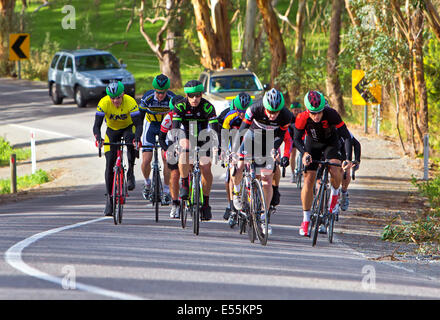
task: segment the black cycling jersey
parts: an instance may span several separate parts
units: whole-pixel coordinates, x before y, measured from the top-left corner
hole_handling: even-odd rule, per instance
[[[240,127],[240,131],[247,129],[253,131],[257,129],[261,129],[263,134],[267,131],[273,130],[275,139],[274,144],[274,148],[278,149],[284,140],[285,133],[288,128],[292,118],[292,113],[285,107],[281,110],[276,119],[272,120],[269,119],[266,113],[266,109],[263,104],[262,99],[256,101],[247,109],[245,117]]]
[[[198,106],[192,108],[187,98],[185,98],[184,101],[185,103],[178,104],[174,109],[173,114],[173,128],[181,128],[181,124],[185,132],[187,139],[190,131],[190,124],[194,123],[198,124],[194,127],[195,131],[194,133],[197,137],[201,131],[208,128],[208,124],[217,134],[218,130],[218,122],[215,109],[213,105],[206,99],[202,98]]]
[[[298,115],[295,122],[294,142],[296,147],[301,153],[305,152],[303,139],[302,138],[305,132],[310,141],[311,144],[332,144],[339,139],[339,136],[344,138],[345,149],[347,157],[347,159],[351,161],[351,152],[352,148],[351,143],[350,134],[345,124],[337,111],[329,107],[324,107],[323,114],[321,120],[318,122],[314,122],[310,117],[310,112],[307,110]]]

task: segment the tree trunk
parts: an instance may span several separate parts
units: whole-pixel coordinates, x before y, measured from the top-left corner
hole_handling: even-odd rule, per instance
[[[338,75],[338,57],[340,46],[341,15],[343,6],[343,0],[332,0],[332,13],[330,25],[330,41],[327,54],[327,91],[329,98],[330,106],[338,111],[343,116],[346,114],[343,102],[340,82]]]
[[[284,67],[286,62],[287,56],[285,47],[280,31],[276,15],[270,2],[270,1],[261,0],[257,0],[257,5],[262,15],[263,19],[265,30],[267,34],[272,58],[271,61],[271,86],[274,87],[275,85],[275,80],[279,73],[282,67]]]
[[[436,9],[430,0],[424,0],[424,4],[425,4],[424,8],[424,12],[430,24],[432,30],[439,41],[440,39],[440,17]]]
[[[0,0],[0,74],[9,76],[12,72],[14,67],[14,63],[9,61],[9,48],[8,50],[9,35],[14,29],[15,20],[14,13],[15,4],[16,0]]]
[[[232,68],[232,44],[230,32],[230,24],[228,16],[228,0],[212,0],[211,5],[213,28],[215,35],[217,39],[216,43],[217,45],[217,51],[225,65],[224,67],[228,68]]]
[[[244,38],[242,54],[242,65],[252,70],[254,66],[255,62],[254,58],[255,54],[255,30],[257,9],[256,4],[256,0],[247,0],[246,7],[245,23]]]
[[[193,5],[197,29],[201,50],[201,62],[204,67],[210,69],[217,69],[221,66],[232,67],[232,54],[229,22],[224,21],[220,23],[216,27],[219,33],[216,33],[211,23],[211,19],[210,10],[207,1],[203,0],[191,0]],[[218,0],[220,1],[213,1],[215,12],[219,11],[218,16],[222,17],[220,20],[227,18],[226,11],[226,7],[227,1]],[[215,9],[218,5],[221,9]],[[229,45],[224,44],[229,42]],[[225,54],[226,50],[229,53]],[[219,22],[218,19],[215,21]]]
[[[414,31],[413,33],[416,37],[414,43],[414,49],[413,53],[415,74],[415,86],[417,90],[418,96],[418,102],[419,108],[418,115],[419,125],[422,136],[422,142],[423,140],[423,136],[428,133],[428,99],[425,79],[424,75],[423,52],[424,39],[423,36],[423,13],[420,11],[418,11],[415,16],[414,21]]]
[[[295,55],[296,63],[294,64],[297,68],[296,73],[298,80],[294,82],[291,88],[290,95],[293,100],[300,100],[298,97],[300,93],[301,87],[301,78],[302,60],[304,49],[305,42],[304,35],[304,31],[306,7],[306,0],[300,0],[298,4],[298,9],[296,17],[296,32],[295,51]]]

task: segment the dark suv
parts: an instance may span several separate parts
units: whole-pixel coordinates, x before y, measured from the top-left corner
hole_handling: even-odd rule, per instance
[[[121,65],[115,57],[110,53],[105,51],[90,49],[82,49],[71,51],[65,50],[56,53],[51,63],[48,74],[48,82],[49,94],[54,104],[61,104],[64,97],[70,97],[74,99],[78,107],[85,107],[90,100],[98,100],[106,95],[105,89],[110,82],[119,80],[125,85],[125,92],[134,98],[135,96],[135,80],[132,74],[125,69],[127,65]]]

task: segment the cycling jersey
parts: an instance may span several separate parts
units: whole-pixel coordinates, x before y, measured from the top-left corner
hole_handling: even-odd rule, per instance
[[[237,110],[230,110],[225,116],[222,125],[223,129],[228,129],[226,130],[233,129],[239,129],[241,125],[242,121]]]
[[[180,128],[182,124],[187,138],[190,131],[190,123],[196,123],[194,134],[196,137],[203,130],[208,128],[208,124],[216,132],[218,132],[218,120],[216,114],[215,108],[210,102],[203,98],[201,100],[198,106],[194,107],[191,106],[187,98],[185,98],[183,103],[179,104],[174,108],[173,117],[173,128]]]
[[[309,140],[310,145],[316,144],[323,145],[332,145],[336,146],[339,142],[334,142],[339,140],[339,136],[343,137],[345,141],[345,148],[348,160],[351,160],[351,141],[349,132],[345,124],[337,111],[329,107],[325,107],[322,112],[323,112],[321,120],[318,122],[314,122],[310,117],[310,112],[307,110],[299,114],[296,119],[295,124],[294,143],[297,149],[302,153],[306,152],[302,138],[305,132]]]
[[[133,123],[132,117],[139,116],[140,112],[136,100],[124,93],[122,103],[117,109],[114,105],[108,95],[103,98],[99,101],[96,113],[96,116],[103,117],[105,118],[108,127],[114,130],[124,129]]]
[[[292,117],[292,113],[285,107],[281,110],[276,119],[270,120],[266,114],[266,110],[263,104],[262,99],[261,99],[254,102],[247,110],[245,116],[242,123],[240,127],[240,131],[242,131],[249,128],[252,132],[256,129],[261,129],[264,136],[268,130],[269,131],[273,130],[275,139],[274,144],[274,148],[278,149],[284,139],[285,134],[291,122]]]
[[[169,100],[176,95],[173,92],[169,90],[166,93],[166,95],[162,101],[158,101],[155,96],[155,90],[148,90],[141,99],[139,107],[140,110],[145,113],[145,119],[149,122],[158,122],[160,123],[163,119],[165,115],[169,110]],[[163,113],[165,114],[153,114],[148,112],[150,111],[156,113]]]

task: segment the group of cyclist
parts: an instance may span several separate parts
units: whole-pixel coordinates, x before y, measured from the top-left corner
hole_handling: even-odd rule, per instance
[[[314,187],[318,164],[312,161],[325,159],[342,167],[330,167],[331,196],[329,202],[329,210],[334,213],[348,208],[348,186],[350,182],[350,170],[357,170],[360,162],[360,144],[349,131],[338,112],[330,107],[323,94],[317,91],[308,91],[304,98],[305,111],[297,101],[288,107],[281,92],[274,88],[267,90],[262,98],[254,101],[247,93],[241,93],[231,100],[230,105],[218,115],[213,105],[203,97],[204,85],[198,80],[188,81],[184,86],[184,96],[176,95],[170,89],[170,79],[162,73],[153,79],[153,89],[146,92],[138,105],[132,97],[124,94],[124,88],[121,82],[110,83],[106,89],[107,95],[98,102],[93,131],[97,146],[103,141],[108,142],[125,141],[132,144],[127,150],[128,165],[127,178],[128,190],[136,188],[133,169],[138,150],[142,150],[142,171],[144,179],[143,197],[148,200],[151,189],[150,175],[153,149],[158,142],[161,148],[164,167],[164,178],[162,204],[171,204],[170,218],[180,218],[180,201],[189,198],[189,174],[191,170],[190,154],[196,146],[203,148],[210,145],[200,156],[200,166],[204,204],[201,209],[201,220],[210,221],[212,216],[209,200],[213,178],[211,169],[212,157],[218,154],[226,170],[225,184],[228,203],[223,217],[233,226],[234,218],[243,207],[240,189],[245,162],[254,160],[262,184],[265,202],[273,209],[280,203],[279,183],[280,173],[279,167],[291,167],[292,178],[295,172],[296,149],[299,153],[304,167],[304,183],[301,193],[303,219],[299,235],[308,236],[308,225],[310,221]],[[113,176],[112,169],[115,163],[117,146],[106,146],[104,150],[106,159],[105,175],[107,200],[104,212],[106,216],[112,215],[111,197]],[[101,137],[101,128],[104,118],[107,124],[105,139]],[[284,150],[281,154],[280,148],[284,141]],[[355,161],[351,161],[354,148]],[[269,224],[268,233],[273,233]]]

